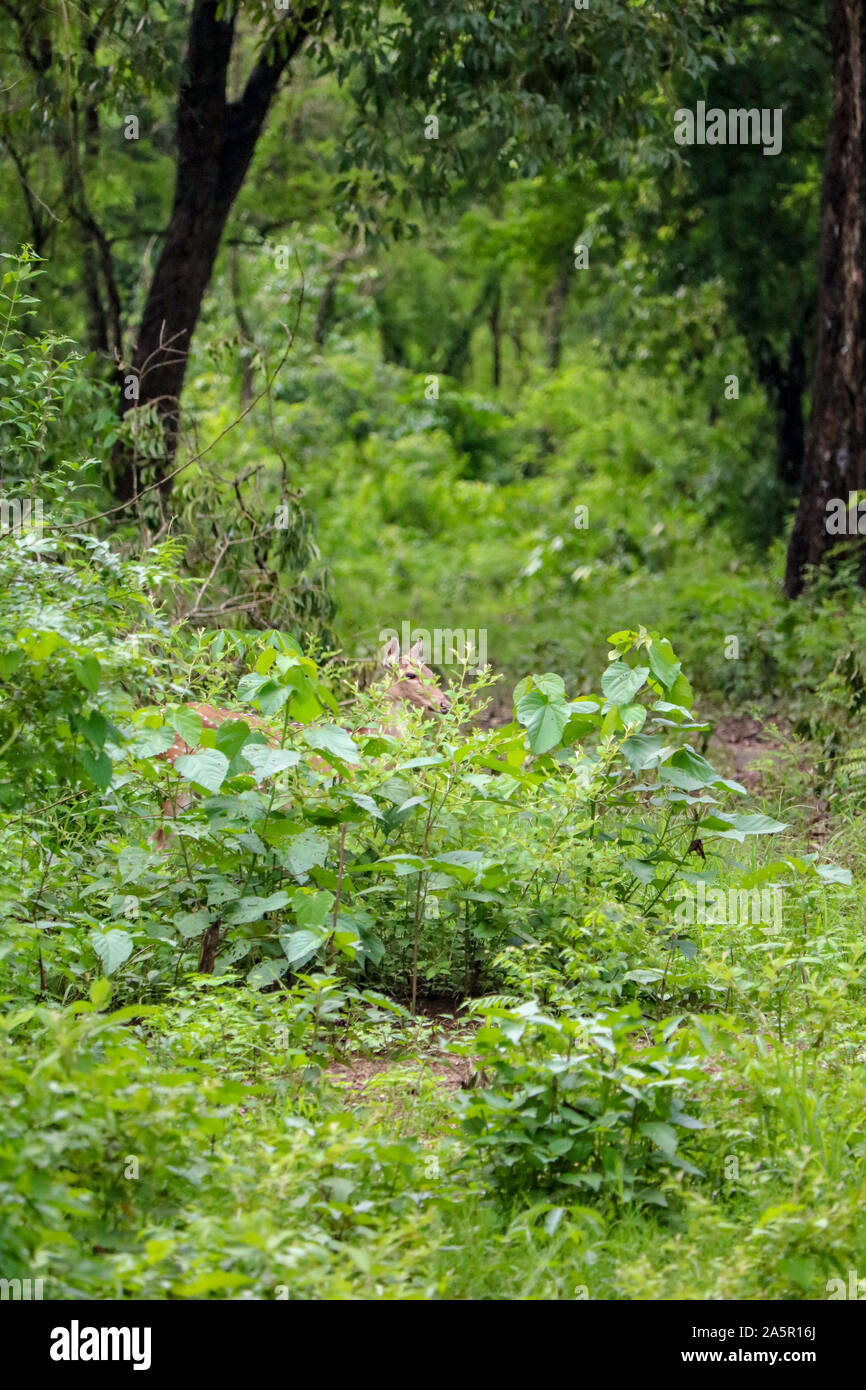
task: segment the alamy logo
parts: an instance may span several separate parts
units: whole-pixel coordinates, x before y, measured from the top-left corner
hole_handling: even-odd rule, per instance
[[[827,500],[825,506],[826,511],[825,528],[829,535],[866,535],[866,500],[858,501],[859,494],[855,491],[849,491],[847,503],[843,498],[832,498]]]
[[[849,1269],[847,1287],[844,1280],[838,1277],[829,1279],[826,1283],[826,1289],[829,1301],[846,1300],[866,1301],[866,1279],[858,1279],[857,1271]]]
[[[417,643],[421,643],[422,660],[428,665],[432,663],[436,665],[464,664],[478,670],[483,670],[487,664],[487,629],[436,629],[432,631],[413,627],[409,621],[403,619],[400,633],[393,629],[380,630],[378,639],[382,646],[379,657],[384,663],[386,650],[393,639],[399,638],[401,651],[408,652]]]
[[[21,1280],[0,1278],[0,1301],[13,1300],[42,1300],[44,1296],[43,1290],[44,1284],[43,1278]]]
[[[705,101],[699,101],[695,111],[682,107],[674,113],[675,139],[679,145],[763,145],[763,155],[768,156],[778,155],[782,148],[783,109],[753,108],[724,110],[718,107],[707,110]]]
[[[135,1327],[80,1327],[78,1320],[72,1320],[69,1327],[55,1327],[51,1333],[50,1358],[55,1361],[131,1361],[135,1371],[149,1369],[151,1364],[151,1329]]]
[[[782,925],[781,890],[777,888],[761,890],[738,890],[732,887],[727,893],[722,889],[709,887],[700,881],[696,892],[688,887],[678,890],[685,895],[673,914],[678,925],[691,925],[696,922],[708,925],[732,925],[763,924],[779,931]]]
[[[8,498],[0,495],[0,533],[12,533],[18,535],[32,532],[41,539],[43,531],[43,499],[37,499],[32,504],[30,499]]]

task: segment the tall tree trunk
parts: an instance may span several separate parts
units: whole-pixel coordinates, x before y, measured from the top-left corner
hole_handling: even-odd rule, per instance
[[[170,472],[177,444],[180,398],[186,371],[190,345],[230,211],[242,185],[282,73],[302,45],[319,13],[307,8],[294,23],[285,43],[273,45],[260,56],[238,101],[227,100],[228,71],[236,19],[229,11],[220,19],[216,0],[196,0],[191,18],[185,71],[178,98],[176,180],[170,221],[143,312],[132,367],[138,379],[138,401],[120,398],[121,417],[133,406],[155,405],[163,431],[163,448],[156,475],[164,492],[170,490]],[[138,487],[135,454],[120,444],[113,458],[115,489],[121,502],[131,499]]]
[[[829,27],[834,65],[834,92],[823,178],[817,349],[812,388],[812,410],[807,438],[802,491],[788,550],[785,589],[792,598],[803,589],[806,565],[818,565],[836,537],[827,533],[827,502],[866,486],[866,292],[863,267],[866,250],[866,11],[863,0],[828,0]]]
[[[758,365],[758,374],[775,411],[777,434],[777,471],[779,479],[788,487],[796,489],[802,481],[805,447],[803,404],[805,381],[805,360],[802,337],[794,332],[790,338],[787,361],[768,350],[762,355]]]

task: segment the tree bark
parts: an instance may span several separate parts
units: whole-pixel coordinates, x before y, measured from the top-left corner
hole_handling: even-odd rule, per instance
[[[805,383],[805,360],[802,338],[794,332],[790,338],[787,361],[768,350],[762,354],[758,364],[758,374],[775,411],[777,434],[777,475],[787,487],[798,489],[803,475],[805,440],[803,402]]]
[[[812,391],[812,410],[807,437],[802,490],[788,550],[785,586],[788,597],[796,597],[804,587],[806,566],[821,564],[828,547],[838,539],[827,532],[827,502],[864,487],[866,480],[866,301],[863,264],[866,251],[866,9],[862,0],[827,0],[834,71],[834,90],[822,188],[822,219],[819,277],[818,336]]]
[[[155,405],[163,433],[163,448],[155,476],[164,494],[170,490],[170,472],[177,445],[180,401],[191,342],[231,208],[241,188],[282,73],[303,44],[319,12],[306,8],[280,46],[273,46],[259,58],[238,101],[227,100],[228,71],[236,20],[232,12],[219,19],[215,0],[196,0],[190,23],[186,68],[179,92],[176,133],[177,148],[175,193],[169,224],[143,312],[133,359],[133,373],[138,379],[138,400],[130,401],[121,393],[121,417],[133,406]],[[138,490],[135,453],[121,443],[113,458],[115,490],[120,501],[129,501]]]

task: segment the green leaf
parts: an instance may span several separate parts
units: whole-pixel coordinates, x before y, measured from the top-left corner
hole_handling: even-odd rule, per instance
[[[617,706],[630,705],[633,701],[635,696],[645,683],[649,671],[649,667],[637,667],[633,669],[623,662],[618,660],[610,664],[602,677],[601,688],[607,699]]]
[[[646,707],[640,704],[631,704],[619,708],[619,712],[623,725],[634,728],[638,733],[645,723],[647,715]]]
[[[275,714],[281,709],[292,694],[291,688],[280,684],[269,676],[255,673],[243,676],[238,685],[238,698],[244,703],[255,702],[266,717]]]
[[[271,748],[265,745],[249,744],[243,748],[243,758],[253,769],[257,782],[264,780],[298,764],[301,755],[293,750]]]
[[[240,750],[244,748],[251,733],[249,726],[243,719],[233,720],[225,721],[213,731],[213,746],[231,761]],[[203,741],[207,741],[210,733],[203,735]]]
[[[118,865],[120,884],[125,884],[139,880],[153,866],[153,854],[136,846],[125,846],[118,855]]]
[[[687,791],[699,790],[711,786],[722,786],[743,793],[745,789],[738,783],[725,779],[705,758],[689,746],[678,750],[659,770],[660,780]]]
[[[99,688],[101,672],[99,661],[93,656],[88,654],[79,659],[73,658],[71,665],[79,682],[90,694],[96,694]]]
[[[691,685],[684,674],[680,672],[670,692],[672,702],[688,711],[693,706],[693,693]]]
[[[280,941],[290,966],[297,968],[311,959],[328,938],[328,932],[320,929],[302,929],[292,932],[280,932]]]
[[[106,753],[102,751],[95,755],[86,747],[79,752],[79,760],[89,778],[101,789],[105,789],[111,784],[113,769],[112,762]]]
[[[816,870],[818,875],[826,882],[848,885],[852,884],[852,875],[851,870],[840,866],[826,865],[818,865]]]
[[[133,939],[128,932],[121,929],[114,928],[102,933],[95,931],[90,934],[90,943],[102,963],[105,975],[109,976],[128,959],[133,949]]]
[[[267,912],[276,911],[286,906],[289,902],[289,894],[282,889],[267,897],[263,897],[252,895],[243,897],[235,901],[227,910],[226,917],[234,924],[242,924],[260,921]]]
[[[90,987],[89,994],[90,999],[96,1010],[101,1010],[106,1007],[111,998],[112,988],[110,980],[106,977],[102,977],[93,981]]]
[[[659,735],[648,735],[639,733],[631,736],[623,741],[621,750],[632,772],[636,775],[645,769],[654,765],[663,749],[665,740]]]
[[[348,763],[358,763],[360,759],[360,752],[350,735],[341,727],[328,724],[303,729],[302,736],[310,747]]]
[[[285,849],[285,857],[291,872],[296,875],[306,874],[315,866],[323,867],[328,851],[327,838],[311,830],[306,830],[295,836]]]
[[[319,928],[325,925],[333,911],[334,899],[332,894],[322,890],[309,893],[299,889],[295,894],[292,903],[298,923],[303,928]]]
[[[166,715],[167,722],[191,749],[197,748],[201,741],[203,722],[199,714],[187,706],[183,705],[175,710],[168,711]]]
[[[229,761],[224,754],[215,749],[203,749],[196,753],[184,755],[177,758],[174,764],[176,770],[185,780],[196,783],[214,794],[219,791],[229,766]]]
[[[543,676],[533,678],[536,688],[523,695],[516,707],[515,713],[519,723],[526,728],[531,752],[537,756],[543,755],[557,746],[571,714],[571,708],[564,695],[564,684],[557,677]]]
[[[647,656],[652,673],[667,691],[672,690],[678,678],[681,668],[681,662],[675,659],[670,643],[665,638],[661,642],[652,641],[648,649]]]
[[[286,964],[283,960],[265,959],[253,967],[246,977],[247,984],[253,989],[262,989],[278,981],[286,971]]]
[[[662,1152],[669,1160],[675,1157],[677,1145],[677,1135],[675,1129],[670,1125],[656,1121],[650,1121],[640,1124],[640,1133],[646,1135]]]
[[[701,822],[701,833],[706,832],[716,837],[736,839],[741,842],[744,835],[775,834],[787,829],[787,825],[762,814],[742,814],[719,813]]]
[[[203,909],[193,912],[185,912],[176,914],[173,919],[174,923],[182,937],[189,939],[201,935],[212,922],[212,914]]]
[[[350,800],[359,808],[366,811],[375,818],[379,819],[383,819],[383,814],[374,799],[370,795],[359,793],[350,793]]]
[[[146,728],[137,730],[129,744],[130,750],[135,757],[148,760],[154,759],[171,748],[175,740],[174,730],[164,727],[158,728]]]

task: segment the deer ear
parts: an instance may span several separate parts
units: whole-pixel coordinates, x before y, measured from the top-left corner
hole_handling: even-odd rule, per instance
[[[382,660],[384,665],[395,665],[399,659],[400,649],[398,637],[394,636],[390,640],[384,651]]]
[[[423,661],[423,640],[419,639],[410,649],[407,655],[410,660],[417,661]]]

